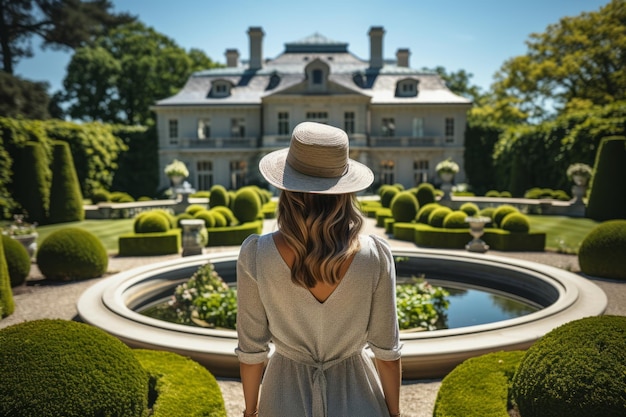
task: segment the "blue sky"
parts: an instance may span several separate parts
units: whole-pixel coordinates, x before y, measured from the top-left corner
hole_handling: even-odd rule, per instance
[[[297,1],[269,0],[113,0],[114,11],[135,14],[142,22],[174,40],[184,49],[199,48],[215,61],[225,63],[224,51],[229,48],[238,48],[242,59],[247,59],[249,54],[247,30],[250,26],[260,26],[264,29],[263,54],[264,58],[273,58],[283,51],[285,43],[299,40],[317,32],[333,40],[349,43],[349,50],[360,58],[369,59],[369,39],[367,33],[371,26],[384,26],[383,54],[385,58],[394,58],[398,48],[410,48],[410,65],[414,68],[444,66],[448,72],[463,69],[473,74],[471,82],[486,90],[493,80],[493,75],[507,59],[527,52],[525,43],[531,33],[544,32],[549,24],[557,23],[560,18],[598,10],[609,0],[386,0],[382,1],[324,0]],[[71,54],[66,52],[43,51],[36,46],[35,57],[21,60],[16,67],[16,74],[31,80],[50,82],[50,93],[60,89]]]

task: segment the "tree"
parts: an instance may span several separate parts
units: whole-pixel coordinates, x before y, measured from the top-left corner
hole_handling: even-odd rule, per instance
[[[551,115],[549,109],[552,105],[558,111],[563,111],[573,99],[588,101],[596,105],[603,105],[626,99],[626,0],[613,0],[596,12],[584,13],[578,16],[562,18],[558,23],[549,25],[544,33],[533,33],[527,42],[528,52],[524,55],[515,57],[505,62],[495,76],[494,91],[499,98],[513,97],[518,100],[516,105],[532,119],[543,119]]]
[[[71,60],[64,83],[66,91],[65,101],[70,103],[69,113],[72,118],[116,123],[149,125],[154,121],[150,108],[157,100],[171,96],[181,88],[193,72],[217,66],[201,50],[193,49],[188,53],[171,39],[140,22],[134,22],[117,28],[96,39],[93,44],[78,49]]]
[[[31,119],[47,119],[50,117],[48,109],[49,97],[47,93],[48,85],[46,82],[34,82],[23,79],[2,71],[0,71],[0,116],[13,118],[21,116]]]
[[[117,25],[135,20],[135,18],[127,14],[113,14],[109,12],[112,6],[110,0],[94,0],[90,1],[76,0],[0,0],[0,53],[2,57],[3,71],[13,75],[13,66],[21,58],[32,56],[31,38],[35,35],[40,36],[43,40],[42,46],[58,49],[67,48],[74,49],[84,45],[94,37]]]
[[[480,87],[470,84],[470,80],[473,76],[473,74],[469,73],[462,69],[456,72],[450,72],[449,74],[443,66],[438,66],[434,69],[422,68],[422,70],[438,73],[445,82],[448,88],[455,93],[470,99],[475,103],[480,102],[483,96]]]

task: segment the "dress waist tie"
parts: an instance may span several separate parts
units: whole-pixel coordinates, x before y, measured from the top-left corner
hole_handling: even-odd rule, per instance
[[[315,361],[313,358],[299,352],[287,352],[283,350],[277,350],[277,353],[291,360],[305,365],[314,368],[312,386],[312,417],[327,417],[327,381],[325,373],[326,370],[350,358],[362,354],[359,351],[347,356],[324,362]]]

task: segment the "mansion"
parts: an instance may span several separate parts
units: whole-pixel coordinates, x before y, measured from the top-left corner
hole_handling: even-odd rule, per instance
[[[264,31],[257,26],[248,29],[249,43],[249,60],[243,61],[236,49],[226,49],[227,67],[197,72],[191,75],[185,86],[175,95],[159,101],[152,107],[157,117],[158,140],[161,186],[169,186],[169,180],[162,171],[174,158],[185,162],[190,172],[188,180],[196,190],[207,190],[216,183],[233,190],[247,184],[265,184],[257,169],[260,158],[271,151],[289,146],[291,130],[301,121],[315,121],[329,124],[346,130],[350,140],[350,157],[370,167],[376,176],[372,191],[382,184],[400,183],[408,189],[422,182],[439,183],[434,166],[448,157],[461,166],[455,181],[465,182],[463,161],[466,114],[472,105],[471,101],[451,92],[439,75],[409,68],[409,49],[398,49],[394,61],[383,58],[383,27],[371,27],[369,31],[370,49],[369,61],[359,58],[348,51],[348,44],[331,40],[318,34],[285,45],[284,51],[274,59],[264,59],[262,52]]]

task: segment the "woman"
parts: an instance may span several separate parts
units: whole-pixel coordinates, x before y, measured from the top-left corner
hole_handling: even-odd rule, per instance
[[[237,265],[238,310],[237,328],[239,344],[237,350],[245,401],[244,417],[259,415],[263,417],[361,417],[400,416],[399,403],[401,375],[399,333],[395,305],[395,267],[388,244],[378,237],[360,235],[362,218],[356,204],[355,193],[368,187],[373,181],[372,170],[348,157],[348,137],[342,130],[318,123],[304,122],[294,128],[289,148],[270,153],[260,161],[259,169],[269,183],[282,190],[279,200],[276,233],[250,236],[242,245]],[[266,367],[270,341],[275,349]],[[376,358],[373,362],[368,351]]]

